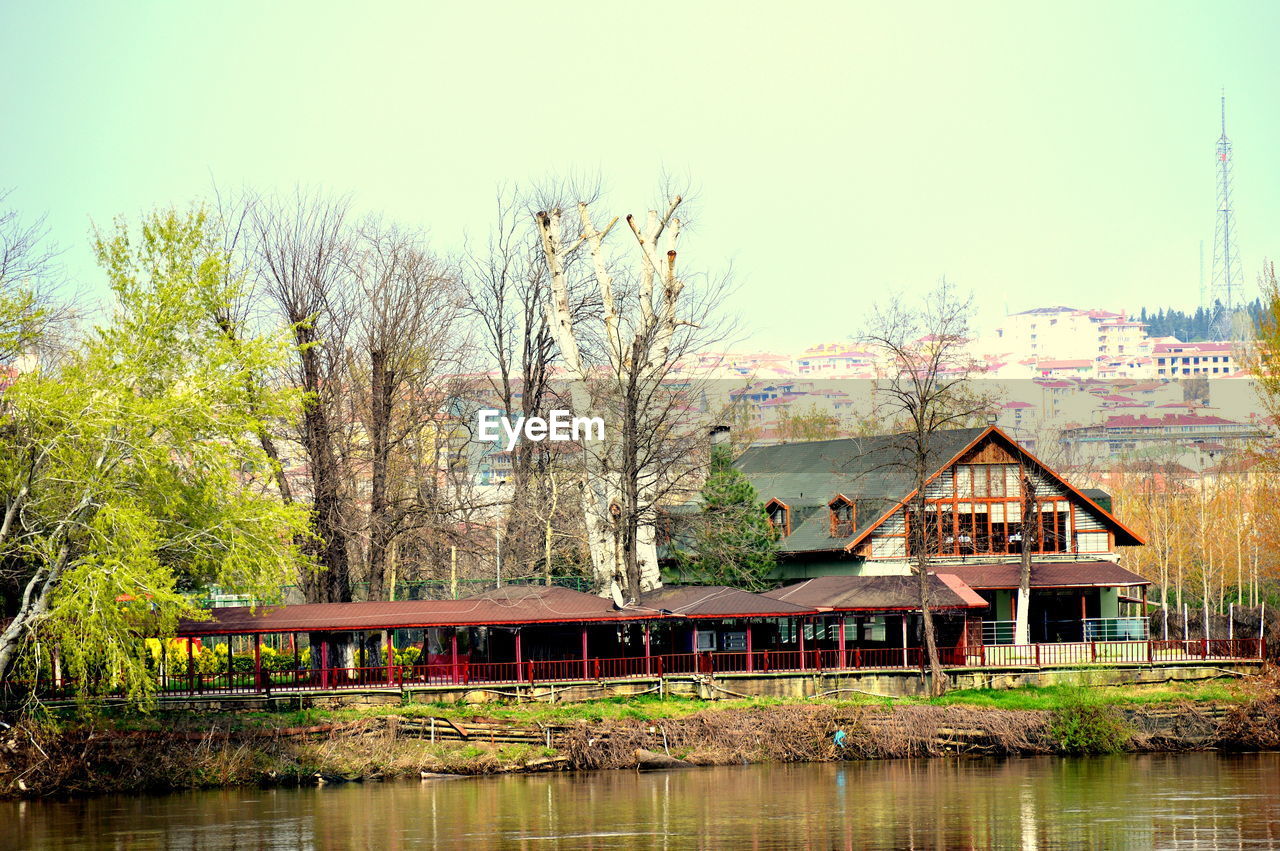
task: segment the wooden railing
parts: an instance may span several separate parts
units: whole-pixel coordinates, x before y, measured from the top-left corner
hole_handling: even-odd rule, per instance
[[[294,670],[204,673],[176,670],[156,679],[157,691],[162,695],[268,694],[280,690],[398,689],[417,686],[538,684],[716,674],[831,672],[869,670],[921,670],[926,662],[921,648],[830,649],[668,654],[638,657],[537,660],[518,662],[474,662],[464,656],[428,664]],[[947,668],[972,667],[1037,668],[1092,665],[1243,661],[1266,658],[1263,639],[1231,639],[1070,643],[1026,645],[998,645],[940,648],[942,665]],[[72,682],[45,682],[36,687],[43,698],[52,699],[74,697]]]

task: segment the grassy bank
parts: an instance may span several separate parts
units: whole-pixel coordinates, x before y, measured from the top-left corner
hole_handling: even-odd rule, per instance
[[[819,699],[767,698],[708,700],[647,695],[565,703],[417,703],[401,706],[334,709],[311,708],[286,712],[243,712],[211,715],[181,711],[134,714],[106,714],[99,716],[121,729],[148,730],[199,730],[216,724],[231,730],[266,730],[351,721],[369,717],[391,715],[408,718],[494,719],[520,723],[551,725],[628,721],[655,721],[684,718],[699,712],[821,705],[836,707],[880,707],[949,706],[1016,711],[1056,712],[1078,703],[1082,685],[1058,685],[999,689],[954,690],[939,698],[881,697],[852,691]],[[1253,682],[1227,679],[1113,687],[1086,687],[1093,702],[1116,707],[1158,706],[1168,704],[1243,703],[1257,698],[1262,692]]]
[[[1280,705],[1276,678],[1265,679],[1116,687],[1058,686],[952,692],[939,699],[883,698],[854,692],[808,700],[761,699],[716,701],[647,697],[563,704],[412,705],[355,709],[206,714],[167,712],[144,715],[106,712],[89,718],[67,713],[28,718],[0,734],[0,794],[29,795],[194,788],[255,784],[304,784],[457,774],[573,769],[634,768],[648,751],[699,765],[770,761],[786,762],[976,754],[1080,753],[1221,747],[1280,748]]]

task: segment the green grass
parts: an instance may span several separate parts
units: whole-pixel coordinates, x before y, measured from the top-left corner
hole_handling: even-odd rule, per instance
[[[1228,683],[1211,681],[1207,682],[1177,682],[1147,686],[1130,684],[1121,686],[1058,685],[1048,686],[1026,686],[1013,689],[973,689],[952,691],[941,697],[921,702],[937,705],[963,705],[997,709],[1054,711],[1069,707],[1075,699],[1079,689],[1083,687],[1100,703],[1108,705],[1150,705],[1188,700],[1192,701],[1237,702],[1247,698]]]
[[[338,709],[310,708],[278,712],[196,713],[180,710],[166,710],[144,715],[116,709],[105,710],[98,718],[120,729],[142,730],[227,728],[256,729],[303,727],[355,720],[369,716],[436,717],[453,719],[464,725],[470,719],[493,719],[525,724],[562,725],[632,720],[647,721],[682,718],[703,711],[764,708],[814,703],[819,701],[794,698],[764,698],[711,701],[669,696],[641,695],[572,703],[496,703],[474,704],[413,703],[404,705]],[[1241,702],[1249,698],[1236,681],[1178,682],[1150,685],[1088,686],[1088,673],[1080,674],[1085,683],[1014,688],[954,690],[939,698],[890,698],[845,691],[820,701],[835,706],[955,705],[1008,710],[1060,711],[1074,705],[1083,686],[1092,702],[1110,706],[1138,706],[1185,701]],[[58,711],[50,720],[73,724],[73,716]]]

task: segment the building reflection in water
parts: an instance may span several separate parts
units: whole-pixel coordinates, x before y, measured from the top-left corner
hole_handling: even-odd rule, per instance
[[[320,788],[194,792],[155,797],[105,797],[75,801],[0,803],[0,847],[347,848],[544,848],[558,846],[589,848],[958,847],[1274,847],[1280,840],[1280,754],[1198,754],[1073,758],[907,760],[829,764],[748,766],[647,773],[627,771],[335,785]]]

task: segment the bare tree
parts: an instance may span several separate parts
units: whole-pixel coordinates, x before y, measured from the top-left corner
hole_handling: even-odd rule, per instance
[[[22,358],[36,358],[62,348],[66,341],[59,332],[69,326],[75,315],[72,304],[56,297],[60,283],[57,263],[58,251],[50,245],[43,217],[26,223],[17,210],[6,206],[10,190],[0,190],[0,366],[8,366]]]
[[[558,348],[572,406],[576,414],[594,410],[607,412],[604,440],[586,446],[581,499],[593,569],[602,592],[621,603],[660,585],[654,528],[658,503],[676,491],[692,492],[689,481],[697,478],[688,411],[689,395],[673,388],[671,379],[684,356],[718,338],[722,332],[714,318],[724,291],[723,281],[686,292],[686,279],[677,273],[677,243],[682,224],[676,214],[683,199],[677,194],[662,213],[651,209],[643,223],[627,216],[634,247],[632,262],[619,269],[607,242],[619,219],[599,228],[586,201],[577,204],[577,236],[568,236],[561,208],[555,206],[534,215],[548,272],[548,323]],[[585,322],[574,316],[572,293],[575,277],[568,260],[583,246],[590,253],[592,289],[599,295],[600,315]]]
[[[1033,568],[1033,556],[1040,544],[1041,529],[1038,479],[1023,454],[1018,455],[1018,479],[1022,497],[1020,525],[1017,532],[1020,538],[1019,586],[1015,603],[1015,617],[1014,644],[1022,646],[1030,644],[1030,592]]]
[[[387,558],[392,543],[412,514],[439,507],[434,498],[424,505],[422,489],[413,487],[415,468],[405,453],[419,453],[439,420],[435,415],[450,394],[444,387],[467,345],[457,322],[463,299],[456,273],[427,252],[421,236],[371,219],[361,225],[347,261],[357,300],[350,313],[353,325],[348,335],[352,348],[345,378],[364,426],[363,445],[354,454],[368,455],[368,515],[365,566],[369,599],[384,599],[387,593]]]
[[[465,267],[469,315],[477,326],[479,346],[494,367],[485,380],[502,411],[511,417],[545,417],[558,403],[551,382],[553,364],[558,353],[549,320],[546,270],[536,236],[528,226],[526,209],[531,202],[515,189],[499,193],[496,218],[486,245],[468,257]],[[554,464],[566,460],[546,442],[519,441],[510,451],[511,476],[503,485],[510,498],[501,532],[503,556],[511,563],[531,565],[542,551],[545,571],[550,568],[545,551],[550,519],[556,512],[543,512],[539,506],[549,500],[558,501],[559,493],[552,493],[553,484],[564,479],[564,471],[553,470]],[[585,287],[578,285],[570,292],[570,311],[576,321],[583,321],[594,308]],[[553,195],[566,189],[551,186],[540,194]],[[578,190],[595,194],[593,186]]]
[[[347,281],[351,237],[348,226],[349,201],[297,190],[291,200],[260,200],[252,210],[258,292],[293,330],[297,353],[293,373],[285,378],[300,387],[305,395],[297,436],[305,457],[315,539],[310,543],[319,571],[302,579],[308,602],[344,602],[352,599],[348,527],[343,498],[345,475],[339,456],[338,395],[342,389],[345,341],[340,336],[350,324]]]
[[[972,297],[961,297],[945,279],[914,307],[898,297],[873,309],[864,339],[882,355],[884,379],[877,388],[891,410],[906,424],[903,435],[904,465],[912,472],[914,489],[906,504],[909,554],[918,583],[924,643],[933,695],[941,694],[946,684],[938,652],[929,591],[930,563],[938,548],[929,531],[925,488],[939,461],[934,452],[935,437],[939,432],[965,424],[990,406],[987,400],[975,393],[968,380],[977,365],[965,354],[972,311]]]

